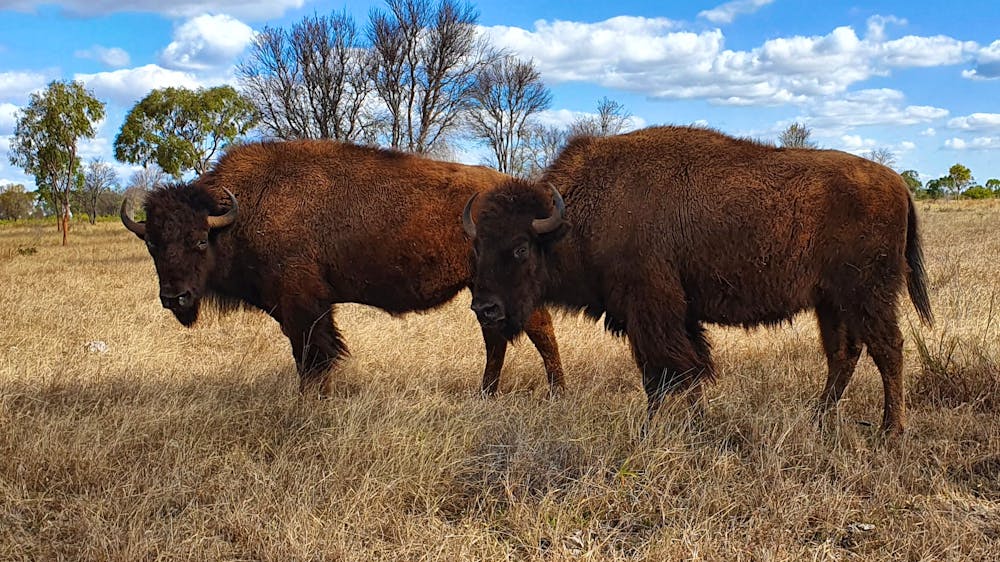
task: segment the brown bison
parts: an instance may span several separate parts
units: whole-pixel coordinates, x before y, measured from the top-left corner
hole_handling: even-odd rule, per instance
[[[897,321],[897,295],[904,281],[921,320],[932,323],[914,206],[902,178],[888,168],[840,151],[778,148],[698,128],[656,127],[608,138],[581,138],[571,141],[536,184],[512,181],[467,204],[462,219],[477,253],[472,306],[484,328],[501,329],[508,338],[520,332],[530,312],[546,303],[583,311],[596,321],[603,313],[607,329],[627,336],[642,374],[651,418],[666,392],[689,390],[697,398],[701,382],[713,376],[713,364],[703,322],[748,327],[779,324],[803,310],[815,309],[829,366],[821,411],[837,403],[848,383],[865,344],[880,371],[884,386],[884,429],[896,433],[904,428],[904,397],[901,367],[902,338]]]
[[[459,218],[463,204],[473,194],[487,190],[510,178],[490,169],[436,161],[396,152],[326,141],[295,141],[244,145],[231,149],[212,170],[192,182],[153,190],[145,199],[146,222],[134,222],[122,204],[121,218],[126,227],[145,241],[158,273],[161,303],[186,327],[196,322],[203,298],[226,310],[248,304],[274,317],[291,343],[303,387],[318,382],[325,393],[328,369],[348,352],[334,320],[334,304],[349,302],[371,305],[395,314],[434,308],[451,299],[472,280],[471,242],[464,236]],[[542,356],[551,390],[563,386],[563,374],[550,316],[544,307],[530,313],[524,328]],[[496,329],[483,328],[487,359],[482,386],[484,394],[495,393],[508,341]]]

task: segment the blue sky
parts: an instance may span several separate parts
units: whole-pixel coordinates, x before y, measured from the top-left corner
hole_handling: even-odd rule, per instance
[[[564,123],[593,110],[602,95],[621,101],[635,117],[635,125],[703,123],[732,134],[773,140],[792,121],[806,122],[820,146],[860,153],[883,146],[895,152],[898,169],[917,169],[925,180],[942,175],[957,161],[969,166],[978,181],[1000,176],[1000,2],[993,0],[932,1],[806,2],[799,0],[746,0],[707,2],[482,0],[477,2],[482,30],[498,44],[535,62],[553,93],[553,107],[541,118],[551,123]],[[113,161],[111,145],[128,109],[153,88],[169,86],[199,87],[234,82],[233,67],[255,32],[265,25],[287,25],[307,14],[347,10],[363,25],[370,10],[383,2],[283,0],[55,0],[0,0],[0,182],[33,182],[7,163],[6,152],[17,109],[27,103],[29,94],[54,79],[80,79],[109,106],[97,139],[83,143],[83,155]],[[126,178],[132,168],[121,164],[120,171]],[[461,156],[475,161],[475,150]]]

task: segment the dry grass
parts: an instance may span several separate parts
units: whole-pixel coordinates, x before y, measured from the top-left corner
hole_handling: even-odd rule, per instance
[[[937,329],[918,328],[911,306],[904,306],[910,415],[907,435],[896,444],[885,444],[874,428],[881,416],[881,385],[869,359],[864,359],[836,419],[820,432],[811,421],[811,404],[826,375],[813,319],[805,316],[780,330],[712,330],[720,373],[705,420],[689,424],[681,408],[667,412],[647,441],[636,440],[645,401],[626,345],[573,315],[556,324],[571,391],[557,400],[546,400],[543,367],[529,344],[510,350],[499,399],[483,401],[476,394],[484,354],[466,294],[439,311],[397,318],[361,306],[342,306],[338,314],[354,355],[340,374],[336,398],[326,401],[300,400],[289,347],[273,320],[251,311],[207,318],[188,331],[157,305],[154,268],[143,246],[117,224],[76,225],[66,249],[50,225],[0,227],[0,559],[507,560],[694,560],[996,560],[1000,554],[1000,343],[1000,204],[987,202],[921,205]],[[107,343],[106,353],[86,349],[93,340]]]

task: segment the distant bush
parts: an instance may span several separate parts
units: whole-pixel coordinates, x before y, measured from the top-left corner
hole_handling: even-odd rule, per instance
[[[964,199],[986,199],[994,197],[994,192],[982,186],[976,185],[964,191],[961,196]]]

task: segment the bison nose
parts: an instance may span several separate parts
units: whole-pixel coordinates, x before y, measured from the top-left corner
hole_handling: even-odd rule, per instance
[[[185,308],[191,305],[193,301],[192,295],[190,291],[184,291],[177,294],[160,293],[160,297],[161,303],[163,307],[168,309],[181,308]]]
[[[494,298],[483,298],[481,299],[474,299],[471,308],[475,313],[480,322],[485,323],[498,323],[505,318],[504,312],[498,300]]]

